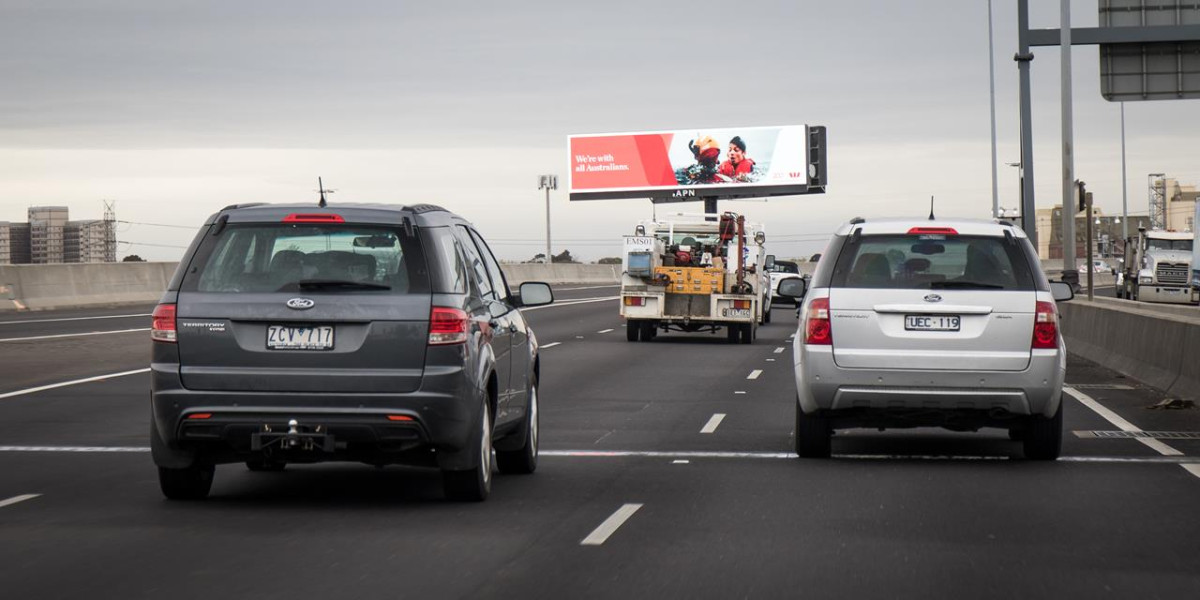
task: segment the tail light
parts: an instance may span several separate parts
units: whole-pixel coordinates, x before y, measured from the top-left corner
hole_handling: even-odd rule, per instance
[[[646,297],[625,296],[623,301],[625,306],[645,306],[646,302]]]
[[[153,341],[172,343],[176,343],[177,339],[176,318],[176,304],[160,304],[152,311],[152,320],[151,337]]]
[[[733,305],[735,309],[751,309],[751,301],[747,300],[734,300]]]
[[[816,298],[810,304],[805,323],[805,344],[814,345],[832,345],[832,337],[829,302],[829,298]]]
[[[1054,349],[1058,348],[1057,339],[1058,335],[1057,328],[1057,313],[1055,304],[1051,302],[1036,301],[1035,321],[1031,345],[1031,349]]]
[[[458,309],[445,307],[432,307],[430,317],[430,325],[428,345],[448,345],[465,343],[467,338],[468,322],[468,315],[463,311]]]

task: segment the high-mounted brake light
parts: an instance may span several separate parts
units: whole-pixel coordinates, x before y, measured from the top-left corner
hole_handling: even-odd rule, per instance
[[[468,315],[460,309],[436,306],[431,309],[428,345],[448,345],[465,343],[467,338],[468,322]]]
[[[1056,349],[1058,336],[1057,327],[1057,312],[1055,304],[1051,302],[1038,301],[1036,304],[1034,328],[1031,345],[1031,349]]]
[[[283,220],[284,223],[344,223],[343,217],[337,214],[325,213],[294,213],[286,216]]]
[[[151,337],[153,341],[172,343],[176,343],[177,339],[176,320],[176,304],[160,304],[152,311],[152,320]]]
[[[907,231],[907,235],[958,235],[957,229],[946,227],[914,227]]]
[[[815,298],[810,305],[805,322],[805,345],[832,345],[832,335],[830,315],[830,306],[828,298]]]

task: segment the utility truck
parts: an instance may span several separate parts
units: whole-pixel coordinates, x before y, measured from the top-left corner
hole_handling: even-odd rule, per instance
[[[756,338],[758,324],[770,321],[769,257],[764,253],[765,233],[762,225],[747,223],[742,215],[725,212],[718,214],[679,214],[667,220],[644,221],[638,224],[633,235],[623,236],[621,301],[620,312],[627,322],[627,340],[632,341],[651,341],[660,332],[716,332],[725,329],[729,343],[749,344]]]
[[[1139,229],[1139,234],[1126,240],[1123,268],[1117,290],[1118,297],[1134,300],[1165,303],[1194,304],[1200,302],[1200,290],[1190,285],[1194,240],[1194,233],[1158,230]]]

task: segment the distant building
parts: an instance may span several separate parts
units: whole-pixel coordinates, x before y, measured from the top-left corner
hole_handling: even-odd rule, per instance
[[[116,262],[115,220],[109,210],[104,220],[69,221],[68,207],[56,206],[28,208],[28,223],[0,222],[0,264],[34,264]]]
[[[1107,216],[1098,208],[1093,208],[1093,255],[1097,258],[1106,258],[1123,256],[1124,242],[1122,238],[1123,226],[1120,215]],[[1062,205],[1057,205],[1050,209],[1037,209],[1038,245],[1039,258],[1046,260],[1063,259]],[[1075,254],[1077,261],[1085,261],[1087,254],[1087,230],[1086,213],[1080,212],[1075,217]],[[1129,216],[1128,229],[1131,236],[1136,236],[1139,227],[1149,227],[1150,216]]]
[[[1195,231],[1197,225],[1193,222],[1195,215],[1195,205],[1200,194],[1195,185],[1181,185],[1175,178],[1167,178],[1166,183],[1166,225],[1168,230],[1185,231]]]

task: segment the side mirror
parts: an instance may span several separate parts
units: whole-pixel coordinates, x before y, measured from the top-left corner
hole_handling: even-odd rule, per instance
[[[550,304],[554,301],[552,289],[548,284],[541,282],[526,282],[520,284],[518,293],[520,300],[520,306],[525,307],[541,306]]]
[[[807,291],[807,281],[801,278],[788,278],[780,281],[778,288],[778,296],[800,299],[804,297]]]
[[[770,269],[774,267],[776,259],[776,256],[772,254],[768,254],[765,258],[765,263],[764,265],[766,269]]]
[[[1064,282],[1050,282],[1050,287],[1053,297],[1056,302],[1073,300],[1075,294],[1071,284]]]

